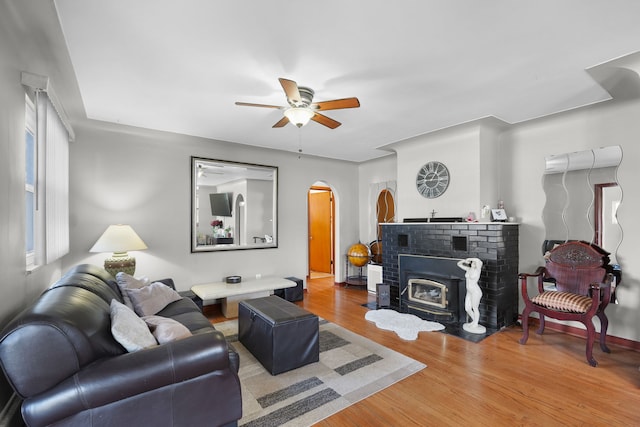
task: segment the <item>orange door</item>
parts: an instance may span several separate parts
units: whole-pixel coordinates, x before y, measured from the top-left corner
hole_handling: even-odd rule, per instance
[[[331,191],[317,191],[311,190],[308,197],[309,203],[309,267],[311,271],[328,273],[332,273],[332,195]]]

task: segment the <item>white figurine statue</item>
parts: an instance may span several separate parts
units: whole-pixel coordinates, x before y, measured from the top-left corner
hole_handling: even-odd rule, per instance
[[[483,264],[481,260],[477,258],[468,258],[458,262],[457,266],[465,270],[466,286],[465,309],[472,321],[462,325],[464,330],[471,333],[482,334],[486,333],[486,328],[478,324],[480,315],[479,312],[479,304],[482,297],[482,292],[478,284]]]

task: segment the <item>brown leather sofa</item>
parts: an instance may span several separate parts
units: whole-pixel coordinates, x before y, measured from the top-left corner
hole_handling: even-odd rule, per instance
[[[242,414],[241,389],[237,373],[239,365],[238,355],[189,298],[183,298],[170,304],[156,314],[177,320],[188,328],[193,335],[183,339],[129,353],[114,339],[111,332],[110,303],[112,299],[122,302],[120,291],[114,278],[103,269],[89,265],[79,265],[71,270],[7,325],[0,336],[0,363],[5,375],[17,394],[22,398],[22,416],[28,426],[126,426],[130,425],[169,426],[204,426],[235,425]],[[173,280],[165,279],[163,283],[173,288]]]

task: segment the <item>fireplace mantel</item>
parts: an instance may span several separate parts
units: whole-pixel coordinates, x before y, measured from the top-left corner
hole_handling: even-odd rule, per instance
[[[412,223],[382,223],[382,246],[383,282],[390,285],[392,304],[400,308],[398,260],[398,255],[403,254],[465,259],[471,257],[483,260],[483,271],[479,282],[483,295],[480,305],[480,323],[490,328],[497,329],[516,323],[518,313],[518,250],[519,228],[517,223],[463,223],[459,222],[443,223],[434,222],[430,223],[416,222]]]

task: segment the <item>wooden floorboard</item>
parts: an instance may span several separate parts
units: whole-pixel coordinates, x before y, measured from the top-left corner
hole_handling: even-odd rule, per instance
[[[640,353],[611,344],[612,354],[603,354],[596,343],[594,354],[600,365],[593,369],[585,360],[585,339],[550,330],[540,336],[532,332],[526,346],[518,343],[522,331],[520,326],[508,327],[476,344],[439,332],[421,333],[416,341],[403,341],[392,332],[380,330],[363,318],[367,310],[362,304],[376,299],[366,289],[354,287],[345,288],[334,284],[333,278],[308,280],[304,300],[297,304],[321,317],[426,364],[427,368],[371,396],[320,422],[317,426],[445,426],[449,425],[540,426],[640,426]],[[204,310],[213,322],[225,320],[213,305]]]

